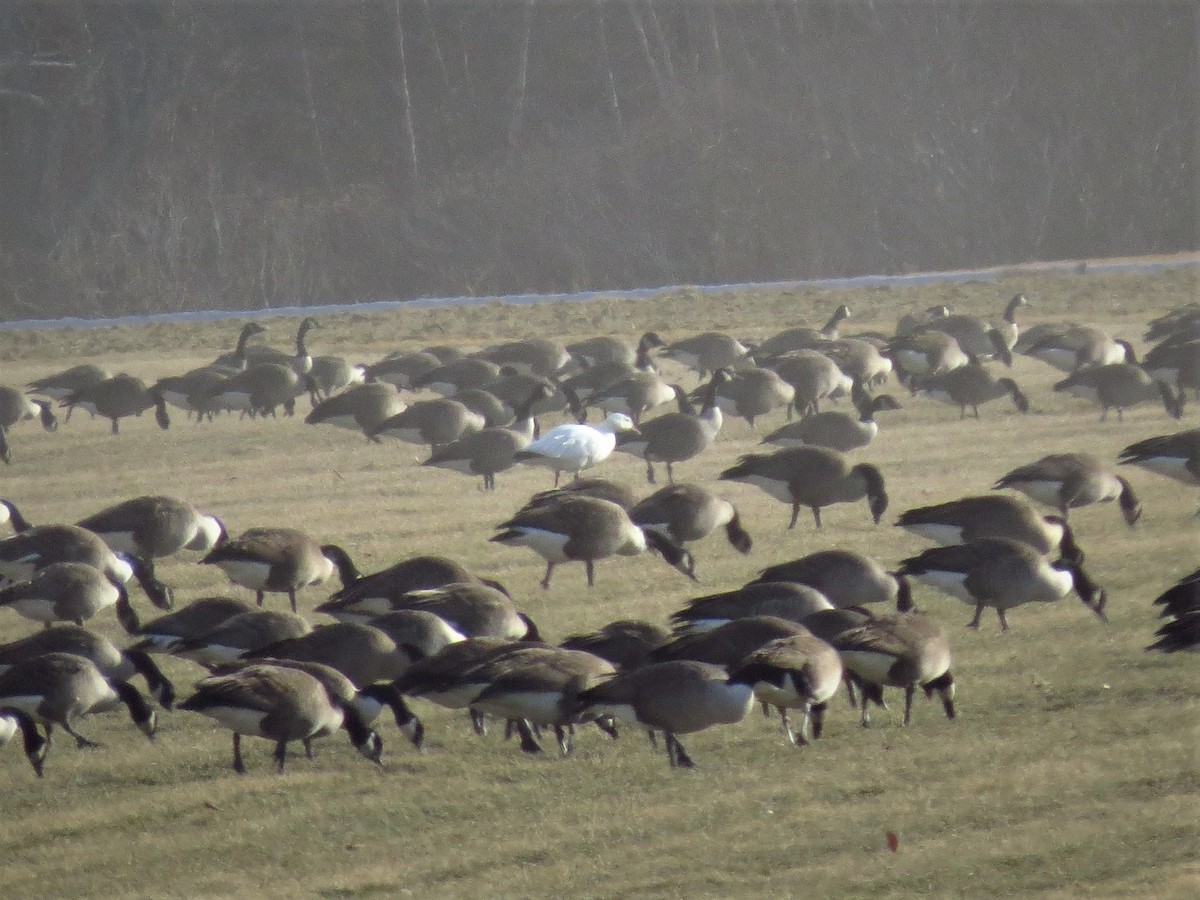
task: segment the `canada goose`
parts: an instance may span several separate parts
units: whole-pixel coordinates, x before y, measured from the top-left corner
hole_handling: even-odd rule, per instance
[[[175,698],[174,686],[146,653],[131,649],[122,650],[106,637],[81,626],[71,625],[58,625],[0,646],[0,673],[14,666],[48,653],[69,653],[86,659],[95,665],[103,676],[110,681],[126,682],[139,674],[144,678],[149,692],[164,708],[171,709]]]
[[[564,486],[535,493],[526,504],[526,508],[554,501],[564,496],[588,496],[606,500],[620,506],[628,512],[636,505],[638,498],[633,488],[626,484],[599,477],[590,477],[577,480]]]
[[[176,642],[211,630],[235,615],[253,611],[254,607],[243,601],[232,598],[215,596],[196,599],[180,609],[144,623],[131,634],[136,639],[129,649],[155,653],[166,653]]]
[[[376,439],[387,437],[410,443],[427,444],[434,453],[439,446],[451,443],[470,433],[477,432],[486,425],[483,417],[473,412],[460,402],[450,399],[439,398],[418,401],[380,423],[368,433],[369,437]]]
[[[577,694],[614,675],[616,670],[612,663],[585,651],[548,646],[510,655],[493,665],[487,673],[487,683],[471,702],[469,707],[475,712],[520,722],[521,750],[527,753],[540,753],[542,749],[527,726],[553,726],[562,756],[569,755],[572,749],[569,726],[579,720],[572,706]]]
[[[688,659],[728,667],[732,667],[768,641],[801,633],[804,629],[799,623],[771,615],[752,615],[733,619],[714,628],[677,634],[668,641],[651,650],[649,657],[650,662]]]
[[[642,337],[634,351],[615,339],[594,339],[600,342],[607,340],[623,347],[623,352],[606,352],[598,349],[591,355],[578,356],[571,354],[585,366],[582,371],[563,380],[560,385],[568,397],[574,397],[584,404],[594,395],[605,392],[636,372],[656,373],[657,369],[650,355],[650,350],[664,345],[654,332],[647,332]]]
[[[335,545],[319,545],[310,537],[299,530],[287,528],[252,528],[242,533],[238,538],[224,542],[200,560],[200,564],[218,566],[233,583],[255,591],[257,605],[262,605],[265,592],[280,592],[288,595],[292,611],[297,611],[296,592],[306,586],[321,584],[338,571],[344,585],[354,581],[358,574],[346,551]]]
[[[978,628],[984,608],[990,607],[996,610],[1002,630],[1008,630],[1005,614],[1006,610],[1029,602],[1054,602],[1074,590],[1084,604],[1104,622],[1105,592],[1088,577],[1079,562],[1062,560],[1052,563],[1034,548],[1022,542],[1004,538],[983,538],[958,545],[935,547],[902,561],[896,574],[911,576],[973,606],[976,612],[968,627]]]
[[[213,398],[222,384],[234,373],[209,367],[192,370],[180,376],[168,376],[161,378],[152,385],[151,391],[162,395],[166,403],[185,411],[189,418],[194,414],[198,423],[207,420],[212,421],[222,408]]]
[[[526,401],[518,406],[516,421],[508,427],[490,427],[465,435],[458,440],[435,449],[429,459],[421,464],[483,476],[483,490],[495,490],[495,475],[509,469],[516,463],[514,455],[532,442],[534,430],[533,405],[546,396],[547,389],[543,386],[536,389]]]
[[[523,340],[492,346],[473,355],[477,358],[488,360],[500,366],[510,366],[523,373],[547,377],[553,377],[569,362],[570,356],[566,349],[558,342],[543,338],[528,338]]]
[[[378,382],[354,385],[342,393],[328,396],[315,406],[305,418],[306,425],[324,424],[359,431],[373,441],[379,440],[372,435],[383,423],[404,410],[405,405],[394,388],[387,383]]]
[[[537,641],[541,639],[536,625],[527,615],[519,611],[510,597],[496,587],[478,582],[461,582],[410,591],[390,602],[390,611],[421,611],[438,616],[462,637],[496,636],[514,640],[528,640]]]
[[[951,670],[951,653],[945,635],[934,621],[919,612],[872,618],[833,637],[831,642],[839,652],[848,677],[852,675],[861,688],[861,722],[864,727],[869,725],[868,700],[880,698],[883,687],[890,686],[905,689],[904,726],[910,725],[912,702],[916,687],[920,686],[929,697],[938,692],[948,719],[954,719],[956,714],[954,705],[955,685]]]
[[[111,378],[112,374],[107,370],[94,364],[80,364],[57,373],[26,383],[26,390],[31,393],[42,395],[52,400],[61,400],[68,396],[77,392],[84,392],[96,385]]]
[[[694,413],[686,396],[677,385],[675,389],[680,409],[676,412],[668,413],[646,422],[636,434],[624,434],[618,440],[618,447],[621,451],[643,458],[647,465],[647,481],[652,484],[656,483],[653,464],[658,461],[666,464],[669,482],[673,482],[673,464],[694,458],[713,444],[725,420],[717,399],[717,389],[731,378],[728,370],[721,368],[714,371],[710,380],[701,390],[702,409],[698,415]]]
[[[188,501],[172,497],[155,495],[136,497],[108,507],[81,520],[76,524],[97,534],[115,551],[134,555],[141,558],[161,558],[186,550],[208,553],[228,538],[223,524],[217,517],[201,513]]]
[[[635,371],[604,389],[591,394],[586,400],[587,406],[597,406],[607,413],[621,413],[630,417],[636,428],[645,412],[672,401],[676,395],[674,388],[656,372]]]
[[[220,356],[211,364],[210,368],[222,371],[226,374],[233,374],[244,370],[247,366],[248,359],[249,341],[252,337],[266,332],[267,328],[260,323],[251,321],[245,324],[240,331],[234,350]]]
[[[1083,553],[1075,541],[1070,527],[1061,517],[1053,516],[1044,517],[1023,497],[999,494],[966,497],[939,504],[911,509],[902,513],[895,524],[925,538],[944,545],[962,543],[984,537],[1002,537],[1023,541],[1045,555],[1057,553],[1070,560],[1082,561]]]
[[[297,669],[278,666],[248,666],[231,674],[208,677],[196,683],[196,692],[179,707],[206,715],[233,731],[233,769],[240,774],[246,773],[240,745],[242,734],[263,737],[276,743],[274,756],[278,772],[284,772],[287,742],[331,734],[340,728],[346,728],[352,744],[363,756],[381,765],[382,743],[378,735],[367,727],[352,704],[331,698],[325,686],[314,676]]]
[[[252,365],[244,371],[231,376],[208,390],[203,398],[212,407],[249,413],[252,417],[273,415],[280,405],[289,416],[293,411],[296,398],[304,392],[306,384],[291,366],[280,363],[266,362]]]
[[[412,379],[412,390],[427,389],[446,397],[451,397],[465,389],[482,387],[499,376],[500,366],[488,360],[471,357],[445,363]]]
[[[769,369],[774,371],[786,386],[791,388],[791,395],[786,402],[789,420],[793,409],[804,416],[820,412],[820,401],[852,389],[852,380],[838,365],[835,361],[818,350],[808,349],[791,353],[764,363]],[[785,396],[785,392],[777,392],[780,399]]]
[[[495,637],[477,637],[450,644],[434,655],[414,662],[404,674],[393,683],[403,695],[421,698],[448,709],[461,709],[467,707],[489,681],[490,675],[488,668],[499,660],[526,653],[533,647],[545,648],[544,644],[534,644]],[[482,734],[482,719],[476,719],[476,732]]]
[[[14,502],[6,499],[0,499],[0,524],[9,524],[15,533],[21,533],[34,527],[22,514]]]
[[[643,529],[633,523],[624,509],[608,501],[587,497],[564,497],[552,503],[518,511],[513,517],[498,525],[499,532],[488,540],[510,546],[527,546],[547,560],[547,568],[541,586],[548,589],[555,565],[570,561],[584,561],[589,588],[594,582],[594,561],[614,555],[637,555],[649,549],[661,554],[668,563],[681,572],[688,575],[687,552],[657,532]]]
[[[1200,323],[1200,304],[1194,301],[1173,309],[1149,322],[1147,330],[1144,335],[1145,341],[1156,342],[1180,331],[1194,327]]]
[[[578,473],[602,462],[612,453],[617,441],[617,432],[635,432],[632,420],[624,414],[613,413],[597,426],[574,423],[561,424],[513,455],[514,460],[543,466],[554,469],[556,487],[563,471],[572,472],[578,479]]]
[[[5,432],[19,422],[28,419],[39,419],[45,431],[52,432],[58,428],[57,419],[52,410],[50,401],[44,400],[30,399],[18,389],[5,385],[0,385],[0,431]]]
[[[1018,345],[1022,353],[1068,373],[1084,368],[1122,363],[1134,363],[1136,359],[1133,349],[1127,341],[1113,338],[1096,326],[1067,324],[1061,327],[1048,326],[1046,333],[1035,340],[1030,340],[1034,335],[1033,328]]]
[[[283,365],[289,368],[298,376],[303,376],[309,373],[312,367],[312,357],[307,349],[306,340],[307,334],[313,329],[322,327],[314,317],[304,317],[298,325],[295,340],[295,354],[289,354],[267,346],[254,346],[246,348],[247,368],[265,364]]]
[[[974,356],[969,364],[944,372],[914,379],[912,386],[914,390],[937,401],[960,406],[960,419],[965,418],[967,407],[971,408],[975,418],[979,418],[979,405],[1006,396],[1011,397],[1018,412],[1027,414],[1030,402],[1013,379],[1006,377],[995,378]]]
[[[621,363],[642,369],[642,365],[638,360],[641,352],[647,352],[654,348],[664,346],[662,339],[653,330],[642,334],[635,348],[623,339],[607,336],[603,336],[585,339],[567,345],[566,349],[573,359],[589,369],[610,363]]]
[[[827,703],[835,694],[842,680],[843,667],[838,650],[804,629],[796,634],[771,640],[750,653],[731,669],[730,682],[749,685],[760,702],[776,706],[789,742],[797,746],[807,746],[810,727],[813,738],[821,737]],[[787,713],[787,709],[802,709],[803,719],[798,731],[793,731]]]
[[[126,631],[132,634],[139,626],[138,616],[131,606],[126,588],[117,578],[85,563],[73,562],[56,562],[39,569],[27,580],[0,589],[0,608],[9,607],[25,618],[44,623],[47,628],[54,622],[73,622],[79,626],[104,609],[114,605],[119,620]]]
[[[999,321],[991,322],[978,316],[963,314],[954,314],[932,320],[925,328],[944,332],[954,337],[963,351],[974,354],[982,359],[991,358],[995,353],[995,342],[997,338],[1010,351],[1016,343],[1019,333],[1015,318],[1017,310],[1029,303],[1023,293],[1018,293],[1009,300]]]
[[[366,623],[386,634],[409,654],[411,662],[433,655],[449,644],[460,642],[468,636],[442,617],[424,609],[405,608],[373,617]]]
[[[1123,410],[1145,401],[1160,400],[1169,415],[1176,419],[1182,418],[1184,401],[1182,391],[1177,397],[1166,382],[1155,380],[1139,366],[1128,363],[1114,363],[1079,369],[1054,385],[1054,390],[1093,400],[1101,406],[1102,412],[1100,422],[1105,421],[1110,409],[1116,408],[1119,422],[1123,420]]]
[[[196,631],[189,635],[181,636],[167,647],[168,653],[209,667],[233,661],[258,648],[277,641],[308,634],[313,628],[306,620],[293,613],[257,609],[249,612],[232,615],[207,630]]]
[[[776,372],[768,368],[744,367],[733,372],[730,378],[718,386],[716,395],[718,404],[725,415],[744,418],[752,429],[755,425],[755,419],[792,404],[796,394],[796,389]]]
[[[821,343],[814,348],[835,362],[839,369],[853,380],[858,380],[865,384],[879,385],[884,383],[894,370],[894,362],[880,352],[887,341],[876,342],[862,337],[854,337]]]
[[[52,652],[39,655],[14,664],[0,675],[0,708],[13,708],[22,711],[46,728],[46,739],[50,742],[53,726],[60,726],[75,739],[80,748],[100,746],[75,730],[75,721],[91,712],[121,703],[125,705],[133,722],[148,738],[153,739],[157,728],[157,715],[139,691],[125,680],[108,681],[92,661],[71,653]]]
[[[926,331],[892,339],[885,349],[896,364],[901,381],[906,382],[914,375],[938,374],[967,364],[970,359],[950,334],[940,331]]]
[[[1174,585],[1154,600],[1154,604],[1163,607],[1160,617],[1172,617],[1171,621],[1164,624],[1155,632],[1157,640],[1145,649],[1170,653],[1182,651],[1200,652],[1200,568],[1182,578]]]
[[[528,402],[533,397],[530,412],[535,418],[549,413],[562,411],[567,408],[569,401],[565,392],[561,390],[556,382],[543,376],[518,373],[505,366],[497,378],[485,385],[485,390],[500,400],[515,413],[519,407]],[[535,429],[535,438],[541,434]]]
[[[692,599],[669,617],[677,631],[703,631],[718,627],[734,620],[754,616],[769,616],[799,623],[816,611],[834,608],[829,599],[812,587],[795,583],[762,581],[749,584],[741,588]]]
[[[365,366],[353,365],[343,357],[331,355],[319,355],[312,358],[311,367],[307,373],[315,387],[315,398],[326,399],[354,385],[362,385],[365,381]]]
[[[446,557],[423,555],[403,560],[381,571],[367,575],[361,575],[351,583],[344,586],[315,608],[315,612],[325,613],[343,621],[360,621],[392,610],[391,601],[411,591],[460,582],[475,582],[480,581],[460,564]]]
[[[662,626],[642,620],[616,620],[592,632],[572,634],[562,641],[560,646],[566,649],[583,650],[607,660],[620,670],[633,669],[646,663],[649,652],[655,647],[669,639],[671,633]]]
[[[889,394],[880,394],[873,398],[862,389],[861,383],[855,381],[851,396],[857,411],[857,416],[838,411],[821,412],[787,424],[764,437],[762,442],[782,447],[815,446],[846,452],[868,445],[878,433],[878,424],[873,416],[880,411],[900,409],[900,404]]]
[[[678,739],[677,735],[694,733],[719,724],[733,724],[743,720],[754,702],[753,690],[748,684],[732,683],[724,667],[690,660],[675,660],[650,665],[618,674],[612,678],[580,693],[572,705],[576,715],[591,717],[607,716],[665,733],[668,760],[671,767],[693,768],[695,764]]]
[[[1193,613],[1200,612],[1200,568],[1178,580],[1173,586],[1162,593],[1153,601],[1154,605],[1163,607],[1159,615],[1163,617],[1173,616],[1180,617]]]
[[[2,707],[0,711],[0,747],[6,745],[15,735],[18,730],[22,733],[24,751],[37,776],[41,778],[44,774],[44,764],[48,754],[49,744],[37,729],[36,722],[27,713],[13,707]]]
[[[748,554],[752,547],[751,535],[743,528],[737,509],[729,501],[698,485],[681,483],[669,485],[660,489],[634,506],[629,512],[630,520],[644,529],[658,531],[678,545],[701,540],[723,526],[730,545],[743,554]]]
[[[1000,477],[992,489],[1012,488],[1038,501],[1056,507],[1064,520],[1068,519],[1070,509],[1092,504],[1117,500],[1126,523],[1131,527],[1140,519],[1142,507],[1131,486],[1126,479],[1109,471],[1098,458],[1086,453],[1065,453],[1045,456],[1035,462],[1017,468]]]
[[[364,368],[364,379],[367,383],[380,382],[390,384],[399,389],[412,389],[414,379],[442,365],[442,361],[432,354],[421,351],[417,351],[388,357]]]
[[[1173,382],[1181,392],[1190,387],[1200,398],[1200,338],[1186,343],[1170,345],[1160,345],[1152,349],[1143,359],[1143,367],[1155,380]]]
[[[839,336],[838,327],[841,322],[852,315],[849,307],[843,304],[837,307],[827,322],[819,329],[808,327],[798,327],[790,328],[778,333],[764,341],[754,349],[754,354],[757,359],[764,359],[811,347],[820,342],[828,340],[837,340]]]
[[[908,601],[902,599],[906,589],[905,583],[886,571],[876,560],[854,551],[834,549],[816,552],[802,558],[768,567],[761,572],[756,582],[789,582],[810,587],[823,595],[836,607],[843,608],[870,604],[905,605]]]
[[[1200,485],[1200,429],[1192,429],[1172,434],[1148,438],[1134,443],[1121,450],[1118,456],[1119,463],[1133,465],[1189,485]]]
[[[169,429],[170,421],[163,396],[147,387],[141,379],[125,374],[119,374],[106,380],[68,394],[60,402],[60,406],[70,409],[76,406],[86,406],[102,417],[110,419],[112,434],[119,434],[119,419],[131,416],[139,416],[147,409],[154,408],[157,425],[164,430]]]
[[[661,355],[674,360],[698,373],[701,380],[707,379],[709,373],[721,368],[731,368],[742,362],[749,352],[749,348],[737,340],[719,332],[707,332],[671,343],[660,349]]]
[[[156,578],[152,562],[138,557],[114,553],[99,535],[79,526],[63,525],[45,525],[28,528],[0,541],[0,575],[17,582],[29,581],[36,571],[57,562],[75,562],[90,565],[116,581],[123,583],[134,577],[155,606],[169,610],[173,603],[173,595],[170,589]]]
[[[882,473],[873,464],[861,463],[852,466],[838,451],[817,447],[800,447],[780,450],[770,454],[750,454],[741,456],[738,464],[724,471],[718,476],[720,480],[740,481],[760,487],[774,498],[791,504],[792,510],[789,528],[795,528],[800,508],[805,505],[812,510],[816,526],[821,527],[821,508],[836,503],[867,499],[873,520],[877,524],[889,505]]]
[[[473,412],[483,417],[486,427],[515,426],[513,409],[498,397],[483,388],[466,388],[455,393],[452,398],[465,406]]]

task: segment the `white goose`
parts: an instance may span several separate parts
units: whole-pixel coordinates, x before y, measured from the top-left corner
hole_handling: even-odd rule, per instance
[[[565,471],[573,473],[577,479],[580,471],[590,468],[604,461],[615,449],[617,432],[636,432],[631,417],[621,413],[612,413],[597,426],[575,423],[567,423],[554,428],[513,456],[514,460],[546,466],[555,471],[555,487],[559,482],[560,474]]]

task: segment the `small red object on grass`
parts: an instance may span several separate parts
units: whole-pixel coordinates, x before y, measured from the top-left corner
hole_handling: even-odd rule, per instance
[[[886,836],[887,840],[887,846],[892,853],[896,853],[899,846],[899,839],[897,834],[892,831],[888,831]]]

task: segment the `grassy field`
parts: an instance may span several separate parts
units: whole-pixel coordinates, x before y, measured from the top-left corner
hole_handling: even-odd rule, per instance
[[[1143,653],[1156,626],[1150,600],[1199,562],[1198,495],[1156,475],[1128,472],[1147,509],[1137,528],[1127,529],[1114,505],[1082,509],[1072,516],[1092,574],[1110,592],[1108,626],[1074,601],[1013,611],[1003,635],[991,614],[978,632],[965,629],[969,609],[919,587],[916,600],[947,628],[954,651],[960,717],[948,723],[936,703],[918,702],[912,727],[901,729],[895,704],[865,731],[841,699],[831,709],[823,741],[799,751],[785,744],[777,723],[758,716],[684,741],[700,768],[677,773],[631,729],[615,744],[591,729],[580,736],[574,758],[527,758],[495,732],[476,739],[462,717],[421,705],[429,752],[416,755],[390,723],[382,726],[389,768],[378,773],[340,738],[325,741],[315,763],[296,758],[283,778],[273,774],[268,743],[250,740],[246,778],[229,770],[229,735],[204,718],[167,712],[157,742],[148,744],[121,715],[98,716],[85,730],[107,748],[87,753],[59,740],[38,782],[15,745],[0,753],[0,882],[5,896],[588,896],[1196,896],[1200,891],[1200,694],[1195,657]],[[460,475],[416,468],[420,449],[286,420],[189,423],[180,414],[166,433],[148,416],[124,422],[121,436],[80,415],[51,435],[26,422],[11,433],[13,464],[0,471],[2,490],[34,522],[71,521],[119,499],[146,493],[173,493],[223,517],[232,533],[257,525],[292,525],[347,548],[365,572],[418,553],[447,553],[506,585],[551,641],[623,616],[662,620],[688,597],[737,587],[765,566],[825,548],[852,547],[892,564],[925,545],[889,524],[903,509],[987,490],[999,474],[1051,451],[1086,450],[1108,459],[1129,442],[1199,424],[1195,403],[1180,425],[1149,404],[1101,425],[1095,407],[1050,391],[1057,372],[1020,358],[1012,372],[1033,402],[1026,417],[1001,400],[964,422],[953,408],[899,395],[905,409],[882,416],[880,438],[857,455],[882,467],[893,504],[882,525],[873,527],[864,504],[830,508],[819,533],[805,514],[790,532],[785,507],[748,485],[722,485],[756,540],[753,555],[741,558],[717,536],[698,546],[700,586],[650,557],[602,561],[589,591],[580,565],[561,568],[548,592],[540,589],[541,558],[486,542],[493,527],[551,479],[543,469],[506,472],[491,496]],[[847,291],[747,292],[700,300],[688,290],[637,303],[623,300],[331,316],[309,337],[312,350],[369,362],[391,349],[451,342],[469,347],[536,334],[562,338],[657,329],[668,340],[713,327],[756,339],[796,323],[821,324],[837,302],[851,305],[851,328],[891,329],[900,314],[940,302],[992,315],[1019,289],[1031,299],[1022,322],[1069,319],[1098,323],[1136,341],[1148,318],[1197,298],[1195,269],[1151,275],[1016,275],[991,283]],[[231,347],[239,322],[0,333],[0,383],[17,384],[87,359],[150,378],[181,371]],[[759,438],[737,420],[706,455],[677,469],[678,476],[707,484]],[[180,603],[212,592],[248,596],[190,558],[160,564]],[[642,462],[617,453],[599,472],[645,488]],[[181,660],[163,663],[184,694],[201,670]],[[0,611],[0,641],[28,634],[34,624]],[[270,342],[287,347],[294,322],[270,321]],[[300,596],[308,611],[330,592],[311,588]],[[95,627],[117,637],[116,621],[104,615]],[[899,835],[898,853],[887,851],[886,832]],[[781,415],[759,424],[760,434],[782,423]]]

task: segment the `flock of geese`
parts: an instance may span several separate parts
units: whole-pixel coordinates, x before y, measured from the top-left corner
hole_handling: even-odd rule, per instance
[[[501,718],[526,752],[539,753],[542,729],[552,729],[564,756],[578,728],[591,723],[614,738],[622,722],[661,736],[671,767],[694,766],[679,736],[742,720],[755,703],[778,712],[787,740],[800,746],[821,735],[826,707],[843,686],[866,726],[888,687],[904,690],[906,726],[917,690],[940,699],[947,718],[955,715],[951,649],[945,631],[912,604],[912,580],[968,603],[975,629],[991,608],[1003,630],[1014,607],[1076,596],[1105,622],[1106,591],[1089,576],[1068,519],[1073,508],[1112,501],[1132,527],[1142,509],[1129,481],[1095,455],[1066,453],[1042,457],[1003,475],[986,492],[901,512],[896,524],[936,544],[890,567],[854,551],[833,549],[770,566],[742,588],[692,599],[664,624],[624,619],[551,645],[503,585],[442,556],[418,556],[364,575],[346,550],[290,528],[259,527],[231,537],[220,518],[181,499],[156,495],[127,499],[72,524],[35,524],[10,500],[0,501],[0,522],[15,533],[0,541],[0,606],[43,626],[0,648],[0,746],[20,734],[27,759],[41,777],[55,727],[89,747],[77,725],[88,714],[122,706],[146,737],[155,737],[159,707],[205,715],[233,734],[233,769],[245,773],[242,736],[270,739],[281,772],[289,745],[345,731],[361,755],[382,766],[382,740],[373,725],[386,707],[407,740],[420,749],[425,728],[408,704],[413,698],[468,712],[477,733]],[[635,344],[604,336],[564,346],[541,338],[500,345],[469,356],[450,346],[392,355],[370,366],[309,354],[305,340],[319,322],[303,319],[292,355],[250,343],[264,326],[246,324],[233,350],[207,366],[150,384],[82,365],[17,388],[0,387],[0,452],[10,462],[8,431],[25,418],[57,430],[56,406],[118,421],[152,409],[165,429],[173,406],[203,424],[223,412],[261,419],[290,413],[306,392],[314,405],[306,420],[430,447],[426,464],[471,474],[493,491],[497,475],[519,464],[549,468],[555,483],[497,526],[491,542],[530,549],[545,561],[544,589],[559,565],[582,562],[592,586],[597,561],[653,551],[686,578],[697,577],[690,545],[721,530],[735,551],[749,553],[752,541],[735,506],[708,486],[675,481],[676,469],[712,446],[727,415],[754,421],[779,409],[801,417],[762,437],[771,450],[745,455],[718,478],[753,485],[790,507],[790,528],[806,507],[820,529],[825,506],[864,501],[877,524],[890,506],[882,469],[848,456],[877,437],[875,414],[900,407],[892,395],[873,392],[894,377],[910,391],[979,415],[979,406],[1007,396],[1024,413],[1029,400],[1014,380],[989,370],[1023,353],[1064,371],[1054,389],[1093,399],[1104,417],[1143,402],[1157,402],[1179,419],[1187,390],[1200,392],[1200,304],[1181,308],[1152,322],[1145,338],[1156,345],[1139,362],[1130,344],[1087,324],[1047,324],[1020,331],[1014,318],[1027,299],[1017,294],[994,321],[935,307],[901,321],[895,334],[839,334],[851,310],[840,306],[822,328],[791,327],[756,346],[713,331],[668,344],[650,331]],[[1200,486],[1200,429],[1146,438],[1123,449],[1117,461]],[[256,596],[256,604],[225,596],[200,598],[174,610],[174,592],[157,576],[156,561],[189,552]],[[1159,597],[1166,621],[1149,650],[1200,650],[1200,569]],[[616,451],[644,459],[652,493],[641,500],[629,485],[584,474]],[[154,659],[166,653],[208,671],[183,702]],[[296,593],[337,577],[342,587],[314,610],[334,622],[316,626],[298,612]],[[110,608],[129,639],[122,646],[86,626]],[[694,370],[699,386],[689,391],[662,376],[659,359]],[[129,599],[133,582],[163,614],[144,622]],[[566,410],[572,419],[541,433],[537,417]],[[264,609],[267,593],[287,594],[290,610]],[[820,408],[845,396],[854,413]],[[402,391],[437,394],[405,404]],[[672,402],[677,411],[647,415]]]

